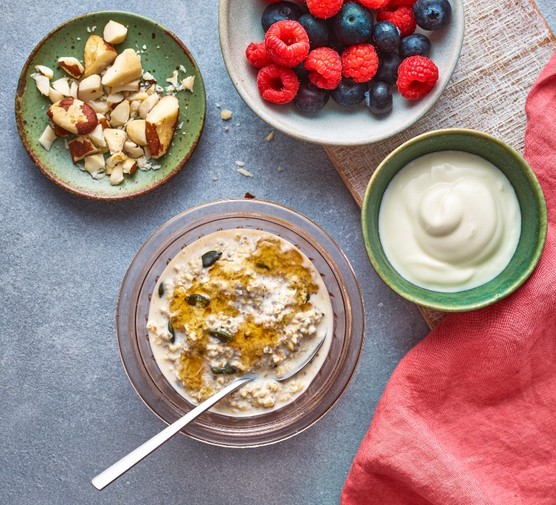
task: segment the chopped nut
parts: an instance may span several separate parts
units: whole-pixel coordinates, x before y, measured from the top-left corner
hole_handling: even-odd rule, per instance
[[[81,81],[78,86],[78,91],[77,96],[79,99],[87,102],[92,100],[96,100],[100,98],[104,93],[103,88],[101,82],[101,77],[97,74],[92,74]]]
[[[136,80],[135,80],[120,86],[116,86],[111,88],[111,93],[119,93],[129,91],[134,92],[138,92],[140,88],[140,80],[138,79]]]
[[[246,177],[253,177],[253,173],[243,168],[239,168],[238,167],[237,172]]]
[[[57,61],[60,66],[67,74],[76,79],[80,79],[84,72],[84,68],[77,58],[73,57],[60,57]]]
[[[52,69],[43,65],[36,65],[35,68],[39,73],[43,75],[49,79],[52,79],[54,74]]]
[[[231,119],[233,114],[232,111],[231,111],[227,109],[222,109],[220,115],[222,120],[223,120],[227,121]]]
[[[67,97],[71,96],[70,92],[70,88],[69,81],[67,77],[63,77],[51,83],[52,88],[60,93],[64,96]]]
[[[114,44],[116,45],[122,43],[126,39],[128,31],[127,27],[117,22],[110,20],[105,26],[103,32],[103,36],[104,40],[110,44]]]
[[[115,49],[108,43],[100,37],[96,35],[91,35],[86,42],[84,50],[84,62],[85,66],[84,77],[94,74],[99,74],[114,62],[114,61],[118,55]]]
[[[195,76],[189,76],[185,78],[182,81],[181,85],[182,89],[187,90],[192,92],[193,90],[194,83],[195,79]]]
[[[109,105],[113,105],[119,103],[125,99],[123,93],[112,93],[107,96],[106,100]]]
[[[145,154],[144,153],[143,149],[133,142],[129,140],[124,143],[124,150],[130,157],[131,158],[137,159],[143,156]]]
[[[112,128],[104,129],[104,136],[107,143],[109,149],[112,154],[117,153],[122,151],[127,136],[125,131],[117,129]]]
[[[104,136],[103,125],[99,123],[94,130],[90,133],[88,135],[90,139],[97,148],[103,148],[108,147]]]
[[[145,120],[140,120],[133,120],[129,122],[126,126],[126,131],[128,136],[131,141],[140,146],[147,146],[146,131],[146,124]]]
[[[102,84],[109,87],[120,86],[141,78],[142,72],[141,61],[136,51],[130,48],[126,48],[122,53],[118,54],[113,63],[107,70],[102,79]]]
[[[88,156],[84,158],[84,166],[85,170],[91,174],[95,174],[104,171],[105,165],[104,155],[100,154],[95,154]]]
[[[110,107],[108,103],[105,101],[97,101],[93,100],[87,102],[96,113],[106,114],[110,111]]]
[[[167,78],[165,82],[169,82],[175,89],[178,85],[178,71],[176,70],[174,70],[171,77]]]
[[[135,159],[129,158],[122,163],[123,173],[131,175],[135,173],[138,167],[138,165]]]
[[[64,95],[58,91],[51,87],[49,90],[49,92],[48,96],[52,103],[54,103],[63,99],[64,97]]]
[[[110,184],[113,185],[117,185],[121,184],[124,180],[123,169],[122,165],[117,165],[112,171],[110,175]]]
[[[116,106],[112,111],[110,118],[110,125],[113,127],[117,127],[125,125],[129,119],[130,115],[130,103],[128,100],[124,100]]]
[[[57,137],[54,132],[52,128],[48,125],[47,126],[39,139],[39,142],[48,152],[50,149]]]
[[[160,99],[159,95],[153,94],[143,101],[139,107],[138,111],[141,118],[144,119],[146,118],[148,114],[159,101]]]
[[[95,111],[87,104],[77,99],[71,98],[65,98],[53,104],[48,108],[48,115],[53,122],[57,125],[71,133],[82,135],[89,133],[94,130],[98,122]]]
[[[34,74],[33,77],[35,81],[37,89],[38,89],[41,94],[45,96],[49,96],[50,90],[50,82],[49,78],[44,75],[39,73],[40,74]]]

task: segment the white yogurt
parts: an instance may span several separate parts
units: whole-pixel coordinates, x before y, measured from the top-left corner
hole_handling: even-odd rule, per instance
[[[458,151],[442,151],[425,155],[411,162],[394,177],[384,193],[379,213],[379,235],[385,253],[392,265],[404,278],[421,287],[444,292],[455,292],[479,286],[494,278],[507,266],[517,247],[521,229],[521,215],[515,191],[503,173],[491,163],[480,156]]]

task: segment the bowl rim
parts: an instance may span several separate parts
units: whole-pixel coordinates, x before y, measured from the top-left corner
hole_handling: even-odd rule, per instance
[[[516,290],[525,282],[535,269],[539,261],[545,245],[548,225],[546,203],[541,186],[532,168],[517,150],[502,140],[488,133],[473,129],[465,128],[447,128],[430,131],[416,136],[401,144],[385,157],[371,176],[364,195],[361,216],[361,223],[365,248],[370,261],[375,271],[383,281],[395,292],[404,298],[422,307],[445,312],[461,312],[475,310],[488,306],[497,302],[508,296]],[[539,230],[533,255],[528,258],[527,265],[504,291],[491,294],[483,300],[471,303],[435,303],[427,300],[426,293],[431,292],[440,293],[416,285],[405,279],[392,267],[396,277],[401,278],[410,283],[419,294],[423,292],[424,296],[408,293],[398,288],[392,282],[375,255],[371,242],[369,220],[369,208],[373,186],[387,163],[397,156],[408,147],[430,138],[446,135],[463,135],[480,138],[487,141],[496,143],[518,160],[524,174],[534,194],[539,214]],[[461,292],[471,292],[483,288],[484,283],[476,287]]]
[[[163,377],[163,384],[157,384],[149,373],[134,324],[137,316],[138,301],[149,277],[156,274],[152,266],[166,256],[165,252],[184,234],[197,232],[201,227],[217,223],[219,229],[228,229],[220,224],[227,219],[233,219],[254,217],[254,221],[269,221],[284,229],[295,228],[303,232],[293,231],[305,239],[311,239],[316,243],[315,250],[325,257],[325,261],[339,282],[337,289],[348,302],[344,307],[346,321],[351,323],[346,330],[349,346],[342,340],[341,352],[336,359],[342,361],[332,384],[328,375],[316,391],[319,401],[318,408],[310,409],[301,417],[295,401],[276,411],[285,410],[275,431],[268,433],[265,429],[269,424],[265,414],[240,418],[225,416],[232,420],[242,419],[247,420],[261,418],[261,423],[254,427],[246,425],[234,439],[233,434],[234,425],[220,425],[206,422],[206,417],[210,412],[203,414],[198,422],[184,428],[181,433],[196,440],[213,445],[224,447],[241,448],[265,446],[288,439],[309,428],[327,414],[342,397],[353,377],[361,357],[365,336],[365,311],[361,288],[349,259],[330,235],[320,226],[304,215],[292,209],[270,201],[255,199],[230,198],[212,201],[192,207],[174,216],[157,228],[145,241],[134,256],[122,281],[115,312],[118,351],[124,370],[133,388],[146,406],[165,423],[170,423],[194,407],[181,396],[181,403],[187,404],[185,412],[174,400],[180,396]],[[313,389],[313,381],[298,400],[313,406],[314,402],[307,398],[308,391]],[[173,394],[169,398],[163,390],[170,387]],[[138,265],[138,260],[143,260],[147,255],[147,263]],[[334,393],[334,397],[326,398],[325,394]],[[157,389],[156,398],[152,394],[152,389]],[[317,232],[320,236],[313,238],[313,232]]]
[[[448,77],[437,85],[428,95],[429,101],[419,113],[415,115],[409,123],[405,123],[369,140],[363,141],[349,137],[339,141],[325,140],[320,139],[315,135],[305,133],[301,130],[292,130],[273,114],[265,109],[260,107],[250,99],[249,95],[240,84],[241,80],[237,67],[232,62],[232,50],[226,42],[230,37],[228,8],[232,0],[219,0],[218,9],[218,25],[220,46],[223,59],[229,77],[236,90],[244,102],[259,118],[286,135],[301,141],[327,146],[335,146],[352,147],[373,144],[390,138],[406,130],[425,116],[437,102],[450,81],[462,51],[465,29],[465,19],[464,0],[452,0],[450,4],[453,10],[457,9],[457,13],[461,23],[456,24],[452,40],[455,49],[446,73]]]
[[[120,10],[100,10],[85,13],[75,16],[63,22],[51,30],[36,44],[31,52],[27,57],[20,73],[17,83],[15,97],[15,116],[17,129],[23,145],[27,153],[33,162],[48,179],[66,191],[87,199],[105,201],[117,201],[126,200],[146,194],[163,185],[179,173],[192,156],[198,144],[205,126],[206,114],[206,92],[199,66],[189,50],[177,35],[163,25],[154,20],[142,15],[133,12]],[[37,156],[31,146],[24,129],[24,120],[21,110],[23,94],[28,84],[27,80],[32,62],[36,55],[52,36],[73,23],[82,21],[97,15],[106,16],[115,15],[128,16],[158,27],[173,41],[193,64],[197,71],[200,78],[198,83],[203,99],[202,113],[200,117],[201,122],[199,131],[187,153],[166,176],[147,187],[134,192],[111,195],[104,195],[79,189],[57,177]]]

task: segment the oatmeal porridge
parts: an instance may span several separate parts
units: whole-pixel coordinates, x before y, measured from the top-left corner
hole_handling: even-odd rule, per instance
[[[322,278],[310,260],[296,247],[278,236],[257,230],[236,229],[212,233],[185,247],[167,266],[159,279],[152,295],[147,328],[152,350],[158,365],[167,379],[179,393],[194,404],[205,400],[234,379],[248,373],[257,373],[261,378],[247,384],[218,403],[212,410],[235,416],[260,414],[283,406],[292,401],[306,389],[322,364],[329,348],[333,330],[331,302]],[[274,380],[295,367],[325,337],[323,346],[311,363],[297,375],[282,382]]]

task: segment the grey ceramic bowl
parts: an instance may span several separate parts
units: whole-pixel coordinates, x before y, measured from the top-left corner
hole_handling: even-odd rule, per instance
[[[231,80],[243,100],[258,116],[272,127],[294,138],[318,144],[352,146],[374,143],[395,135],[408,128],[428,112],[443,92],[454,70],[462,47],[464,30],[464,13],[463,0],[450,0],[452,8],[452,20],[446,28],[433,32],[425,32],[432,42],[432,51],[430,56],[439,68],[439,80],[431,92],[421,100],[414,102],[407,102],[395,91],[393,112],[381,118],[373,116],[363,104],[353,109],[342,108],[330,99],[326,107],[315,116],[299,113],[293,104],[275,105],[265,101],[260,96],[256,85],[257,70],[248,63],[245,56],[245,50],[250,42],[258,42],[264,40],[264,32],[261,26],[261,15],[268,3],[261,0],[240,1],[236,0],[220,0],[218,25],[223,58]]]
[[[449,312],[474,310],[491,304],[507,296],[514,291],[526,280],[536,267],[544,246],[547,228],[547,217],[545,201],[540,185],[532,170],[519,153],[499,139],[478,131],[463,129],[448,129],[430,132],[416,137],[403,144],[386,157],[374,173],[368,185],[362,206],[362,224],[365,246],[372,264],[378,274],[389,287],[405,298],[419,305],[433,309]],[[506,175],[515,190],[520,207],[522,223],[520,236],[516,251],[506,268],[492,280],[475,288],[450,293],[434,291],[417,286],[401,276],[390,263],[381,244],[378,227],[378,218],[383,194],[393,177],[412,160],[429,153],[448,150],[462,151],[481,156],[495,165]]]

